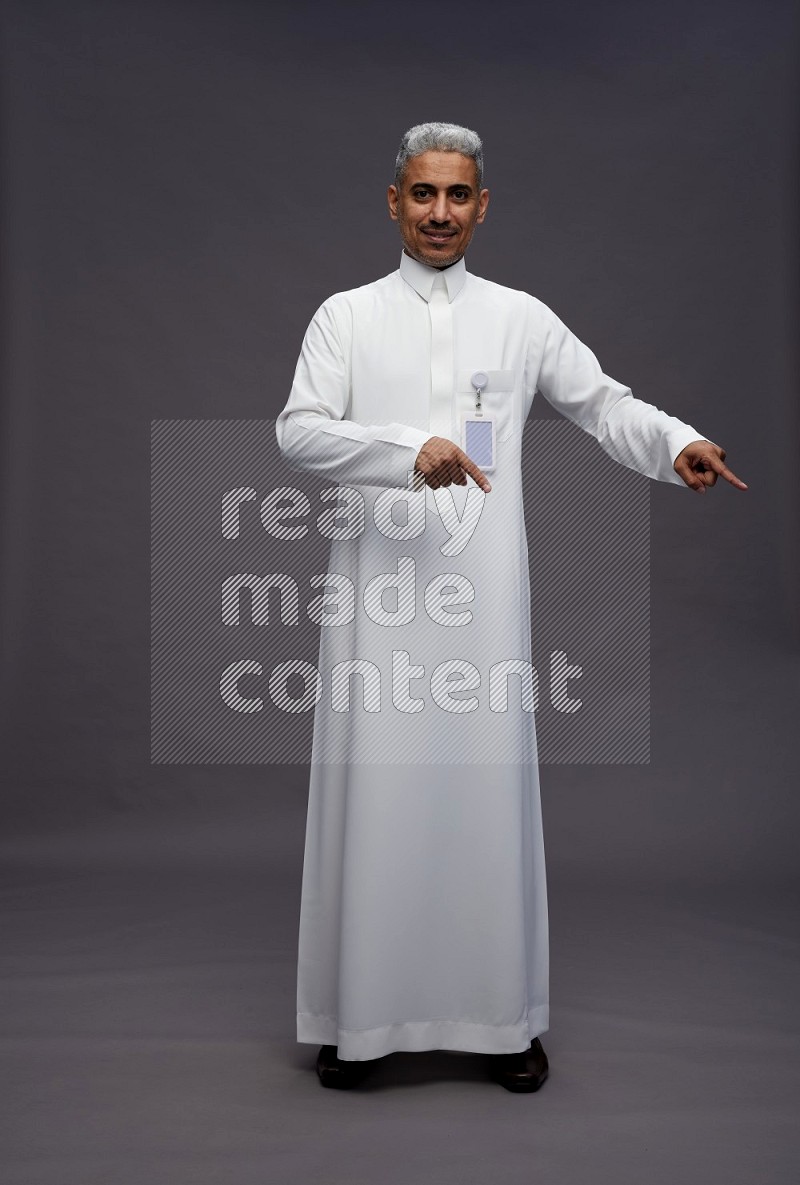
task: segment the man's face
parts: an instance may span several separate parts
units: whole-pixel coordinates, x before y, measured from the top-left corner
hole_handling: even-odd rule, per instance
[[[406,252],[419,262],[441,269],[455,263],[464,255],[476,225],[483,222],[489,198],[489,190],[477,190],[475,161],[471,158],[454,151],[429,151],[411,159],[408,163],[400,190],[394,185],[388,186],[389,215],[398,223]]]

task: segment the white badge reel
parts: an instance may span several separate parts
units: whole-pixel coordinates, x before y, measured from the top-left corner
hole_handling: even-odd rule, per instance
[[[476,395],[475,412],[462,414],[462,449],[479,468],[485,472],[492,472],[495,467],[496,445],[496,431],[493,417],[484,415],[481,400],[482,393],[489,381],[488,374],[478,371],[473,374],[470,380]]]

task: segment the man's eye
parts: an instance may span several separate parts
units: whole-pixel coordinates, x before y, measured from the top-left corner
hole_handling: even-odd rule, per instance
[[[457,199],[462,200],[466,199],[468,196],[467,190],[457,190],[454,195]]]
[[[424,200],[428,196],[428,192],[425,190],[418,190],[413,192],[413,196],[418,200]]]

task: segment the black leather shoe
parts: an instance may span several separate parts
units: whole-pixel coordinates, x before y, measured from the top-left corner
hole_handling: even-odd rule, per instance
[[[538,1037],[533,1040],[529,1049],[518,1053],[488,1056],[490,1077],[510,1091],[521,1093],[537,1091],[547,1077],[549,1070],[548,1059]]]
[[[323,1086],[339,1089],[348,1089],[356,1085],[364,1076],[368,1067],[368,1062],[348,1061],[337,1058],[337,1046],[325,1045],[320,1048],[316,1064],[317,1073]]]

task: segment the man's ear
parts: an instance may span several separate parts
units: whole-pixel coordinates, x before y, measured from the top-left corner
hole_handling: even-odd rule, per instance
[[[479,198],[479,213],[476,222],[481,224],[484,220],[489,201],[489,189],[484,189],[480,191]]]
[[[394,220],[397,221],[397,206],[399,195],[396,185],[392,184],[388,186],[387,197],[390,217]]]

